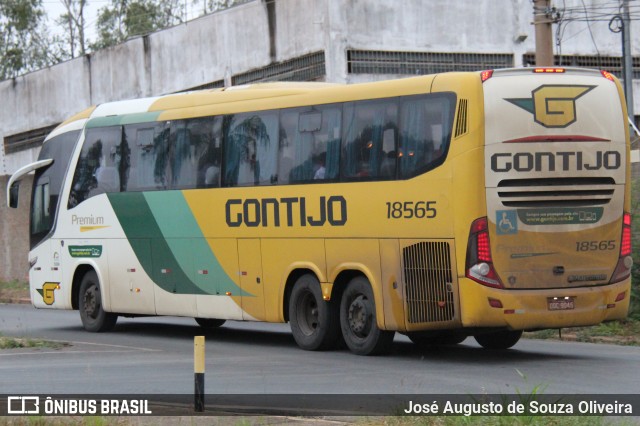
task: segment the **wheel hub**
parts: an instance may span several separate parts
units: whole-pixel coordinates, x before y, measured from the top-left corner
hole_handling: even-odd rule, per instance
[[[319,308],[312,294],[307,292],[300,300],[298,306],[299,306],[298,313],[298,319],[301,330],[304,334],[309,335],[313,334],[318,327],[319,321]]]
[[[348,317],[350,327],[354,333],[361,334],[367,328],[369,314],[367,306],[362,295],[355,298],[349,306]]]
[[[95,293],[95,287],[92,287],[86,291],[83,298],[84,304],[84,311],[90,318],[95,318],[98,310],[98,305],[97,296]]]

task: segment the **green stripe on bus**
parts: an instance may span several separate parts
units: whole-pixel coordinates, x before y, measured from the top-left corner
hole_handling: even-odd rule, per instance
[[[143,113],[139,113],[123,115],[118,115],[92,118],[86,123],[86,128],[104,127],[120,125],[133,124],[151,122],[156,122],[161,112],[145,112]]]
[[[243,290],[227,275],[213,252],[202,232],[190,208],[181,191],[144,192],[146,201],[160,229],[176,260],[183,270],[193,271],[200,270],[208,270],[207,274],[198,275],[197,283],[206,293],[219,294],[230,292],[235,295],[252,296]]]
[[[176,260],[170,247],[163,235],[142,193],[110,193],[108,197],[128,240],[139,242],[131,245],[138,259],[146,273],[150,276],[157,285],[166,291],[178,294],[209,294],[196,285]],[[147,239],[151,241],[151,252],[140,249],[139,239]]]

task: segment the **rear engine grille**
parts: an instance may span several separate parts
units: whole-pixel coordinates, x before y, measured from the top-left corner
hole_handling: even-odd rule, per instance
[[[414,323],[450,321],[454,319],[455,311],[449,243],[443,242],[422,242],[403,248],[403,257],[408,323]]]
[[[604,205],[609,203],[614,193],[615,181],[611,178],[540,178],[536,179],[521,179],[503,180],[498,185],[498,195],[503,205],[507,207],[570,207],[600,205]]]

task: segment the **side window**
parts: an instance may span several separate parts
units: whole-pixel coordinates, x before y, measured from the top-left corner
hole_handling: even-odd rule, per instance
[[[221,175],[222,155],[221,137],[222,133],[222,117],[210,117],[201,119],[193,120],[190,123],[193,129],[192,133],[198,142],[195,149],[197,162],[197,166],[196,188],[202,188],[219,187]]]
[[[175,189],[187,189],[219,186],[220,168],[220,142],[219,133],[221,120],[210,117],[177,121],[172,124],[170,141],[171,147],[171,154],[168,159],[171,166],[169,170],[172,182],[171,187]]]
[[[373,179],[377,180],[392,179],[396,176],[396,145],[398,106],[398,98],[391,99],[346,103],[344,110],[344,132],[343,147],[342,176],[347,180]]]
[[[119,192],[122,186],[126,187],[129,173],[130,152],[126,138],[122,139],[122,127],[118,126],[99,128],[93,128],[85,130],[85,139],[75,172],[68,205],[71,209],[86,199],[99,194],[111,192]]]
[[[449,93],[421,96],[407,97],[402,100],[400,111],[399,164],[400,178],[407,178],[415,176],[441,164],[445,157],[451,137],[451,131],[456,103],[456,95]]]
[[[225,159],[224,186],[237,186],[270,185],[276,184],[278,180],[277,165],[279,123],[277,111],[265,111],[267,112],[245,113],[232,115],[225,117],[224,136]]]
[[[167,162],[169,126],[165,123],[147,123],[126,125],[124,130],[125,138],[131,150],[130,159],[130,169],[127,184],[122,191],[138,191],[162,189],[168,188],[164,174],[166,160]]]
[[[327,105],[302,108],[289,109],[281,111],[281,136],[279,150],[279,183],[283,184],[329,180],[335,180],[339,174],[340,141],[341,133],[341,105]]]

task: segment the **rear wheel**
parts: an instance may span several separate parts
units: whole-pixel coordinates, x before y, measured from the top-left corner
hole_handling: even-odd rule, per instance
[[[204,328],[211,329],[213,329],[221,327],[226,321],[226,320],[210,318],[194,318],[198,325],[199,325]]]
[[[89,271],[84,276],[80,284],[79,305],[80,316],[85,330],[92,332],[101,332],[113,330],[117,320],[117,314],[111,313],[104,311],[101,296],[99,280],[95,271]]]
[[[299,347],[306,350],[324,350],[333,348],[339,340],[339,320],[336,302],[323,300],[320,284],[316,277],[309,273],[300,277],[294,285],[289,302],[289,318],[291,330],[295,340]]]
[[[480,334],[474,336],[475,340],[483,347],[487,349],[495,349],[500,350],[509,349],[517,343],[521,337],[523,332],[522,330],[510,331],[512,330],[501,330]]]
[[[367,279],[363,277],[356,277],[349,282],[343,293],[340,306],[340,320],[342,332],[345,342],[352,352],[359,355],[371,355],[385,353],[391,349],[393,339],[395,332],[380,330],[377,326],[375,303],[372,289]]]

